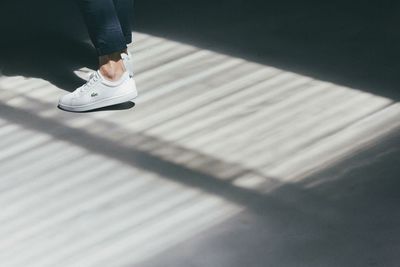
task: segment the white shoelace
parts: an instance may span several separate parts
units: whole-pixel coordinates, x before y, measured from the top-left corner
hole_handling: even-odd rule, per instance
[[[91,72],[89,79],[84,86],[81,87],[79,91],[81,92],[79,93],[83,93],[95,85],[100,79],[100,78],[97,72],[93,72],[92,74]]]

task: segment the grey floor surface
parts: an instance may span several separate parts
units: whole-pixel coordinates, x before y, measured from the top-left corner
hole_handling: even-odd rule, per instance
[[[141,97],[136,102],[94,112],[78,114],[64,112],[56,108],[57,99],[66,92],[43,79],[3,75],[0,79],[0,147],[1,196],[0,259],[1,266],[283,266],[395,266],[398,261],[400,220],[398,209],[399,140],[400,104],[391,99],[245,60],[146,34],[136,33],[137,42],[133,48],[137,71],[136,78]],[[74,70],[77,77],[86,77],[90,70],[86,68]]]

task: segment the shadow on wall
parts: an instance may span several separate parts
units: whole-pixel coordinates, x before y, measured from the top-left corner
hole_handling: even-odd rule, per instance
[[[136,14],[137,30],[158,35],[242,57],[265,64],[307,75],[320,79],[368,91],[394,99],[399,100],[400,94],[397,88],[400,81],[400,51],[400,19],[398,15],[400,10],[400,2],[391,0],[372,4],[362,1],[297,1],[291,0],[275,1],[255,0],[249,1],[239,0],[196,1],[178,0],[147,0],[137,2],[136,8],[140,10]]]
[[[71,91],[84,82],[74,74],[72,71],[83,67],[95,68],[97,63],[96,52],[87,40],[87,33],[77,8],[72,1],[63,0],[57,1],[44,0],[39,2],[33,1],[2,1],[0,11],[0,24],[2,36],[0,44],[0,69],[2,74],[10,76],[19,75],[30,77],[42,78],[63,89]]]
[[[216,0],[212,1],[176,0],[135,0],[135,30],[168,38],[233,55],[324,80],[364,90],[400,101],[400,93],[396,88],[400,81],[400,51],[400,31],[398,27],[400,20],[397,15],[400,8],[400,2],[391,0],[383,1],[373,5],[360,1],[333,1],[329,3],[322,1],[308,1]],[[36,1],[23,1],[3,1],[0,5],[0,24],[2,36],[0,46],[0,68],[5,75],[23,75],[43,78],[64,89],[71,90],[82,82],[71,74],[71,70],[84,66],[96,67],[95,51],[87,43],[87,34],[78,10],[72,1],[66,0],[52,1],[48,0]],[[37,60],[41,63],[38,68]]]

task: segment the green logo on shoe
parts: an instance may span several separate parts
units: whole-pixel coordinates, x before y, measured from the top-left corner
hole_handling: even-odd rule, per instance
[[[98,93],[93,93],[92,92],[91,97],[94,97],[98,96]]]

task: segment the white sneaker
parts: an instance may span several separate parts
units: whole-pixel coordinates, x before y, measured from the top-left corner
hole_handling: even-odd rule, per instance
[[[69,111],[79,112],[91,110],[122,103],[135,99],[138,95],[134,79],[130,77],[129,72],[125,72],[121,78],[117,81],[112,81],[106,80],[99,71],[92,73],[87,83],[74,91],[73,92],[63,96],[59,101],[59,108]]]
[[[125,69],[128,71],[130,76],[133,77],[134,73],[133,66],[133,59],[131,54],[128,50],[128,53],[123,53],[121,54],[121,58],[122,58]]]

